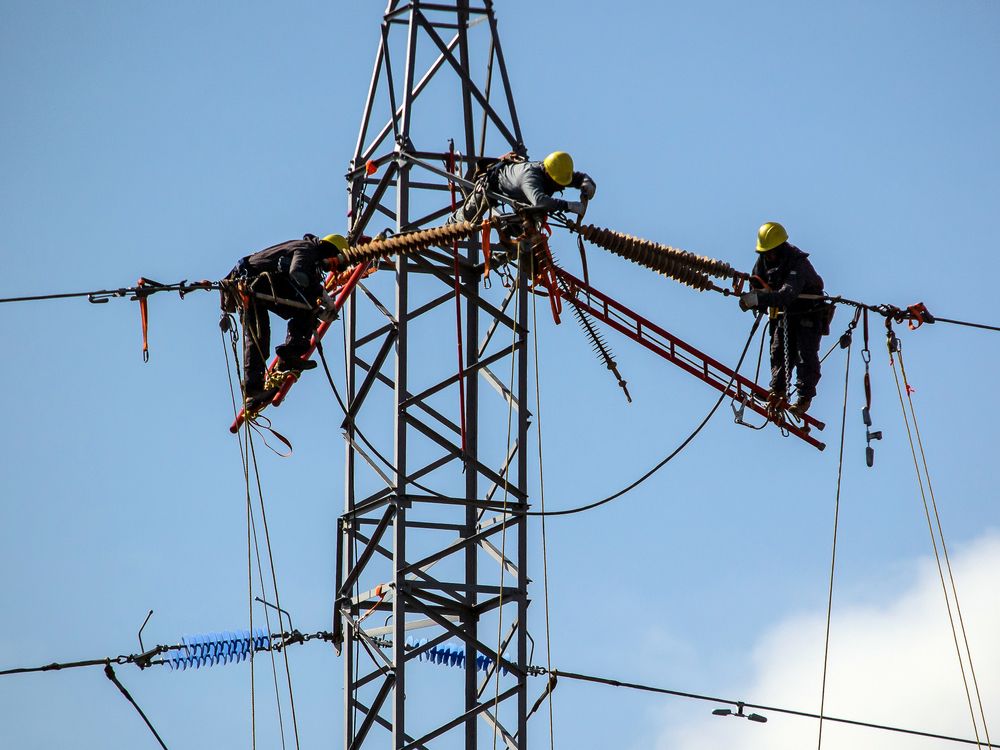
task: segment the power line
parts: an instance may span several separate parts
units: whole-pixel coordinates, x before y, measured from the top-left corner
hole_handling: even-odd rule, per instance
[[[556,669],[548,670],[542,667],[533,666],[528,668],[528,673],[533,676],[551,675],[555,677],[595,683],[634,690],[777,713],[915,736],[919,736],[1000,750],[1000,745],[991,744],[954,736],[803,711],[777,706],[759,704],[603,677]],[[115,664],[134,664],[143,669],[150,666],[165,664],[167,660],[154,658],[163,652],[187,650],[188,646],[183,644],[172,646],[159,645],[144,653],[72,662],[54,663],[37,667],[16,668],[0,671],[0,676],[16,674]],[[316,640],[332,641],[333,634],[326,631],[304,634],[297,631],[275,634],[265,637],[270,645],[258,647],[249,640],[247,647],[256,650],[284,649],[291,645]],[[213,657],[202,655],[185,658],[194,669],[203,661],[210,665],[215,663]]]
[[[205,280],[189,283],[185,280],[172,284],[161,284],[143,278],[137,286],[120,288],[66,293],[58,293],[6,298],[0,298],[0,303],[13,303],[87,297],[90,302],[97,304],[104,303],[113,298],[122,298],[130,296],[134,299],[141,299],[157,292],[176,291],[182,296],[192,291],[219,289],[219,282]]]
[[[707,424],[724,401],[728,394],[728,389],[732,384],[743,362],[763,316],[757,315],[731,378],[719,398],[704,418],[692,432],[667,456],[640,477],[616,492],[602,499],[577,507],[554,511],[527,511],[523,515],[539,517],[564,516],[582,512],[607,504],[636,488],[652,476],[687,447]]]
[[[975,745],[985,748],[1000,748],[1000,746],[969,739],[912,729],[819,714],[780,707],[752,703],[635,683],[621,681],[613,679],[558,670],[554,670],[550,673],[558,677],[602,684],[636,690],[734,706],[814,719],[909,735],[926,737],[964,744]]]
[[[105,675],[118,689],[128,702],[133,706],[157,741],[164,750],[168,750],[167,746],[154,727],[149,719],[139,706],[130,693],[118,679],[109,660],[105,665]]]

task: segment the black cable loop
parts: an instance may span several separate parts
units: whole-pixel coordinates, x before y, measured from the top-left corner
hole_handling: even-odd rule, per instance
[[[720,396],[703,420],[699,424],[673,451],[639,478],[620,490],[602,499],[578,507],[555,511],[511,511],[515,514],[536,517],[564,516],[586,511],[607,504],[637,487],[652,476],[688,446],[707,424],[726,398],[728,390],[734,381],[743,362],[764,315],[757,315],[731,378]]]
[[[326,360],[321,342],[317,341],[316,349],[329,384],[337,402],[346,417],[348,413],[348,409],[336,386]],[[389,468],[393,469],[393,464],[373,445],[353,420],[351,426],[355,434],[364,445],[381,461]],[[431,489],[411,479],[409,483],[432,496],[439,497],[447,497],[444,494]]]

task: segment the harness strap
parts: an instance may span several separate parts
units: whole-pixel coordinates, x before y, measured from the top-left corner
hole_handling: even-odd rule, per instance
[[[870,361],[869,338],[868,311],[866,307],[863,311],[863,336],[864,346],[861,354],[865,364],[864,386],[866,401],[866,407],[870,410],[872,402],[872,395],[871,382],[869,368]]]
[[[149,359],[148,342],[148,298],[142,295],[139,299],[139,303],[141,323],[142,341],[142,354],[144,363],[148,363]],[[144,281],[141,277],[136,285],[142,286]]]
[[[920,302],[907,307],[907,311],[911,316],[908,322],[908,326],[910,330],[915,330],[925,323],[934,323],[935,319],[927,309],[924,303]]]
[[[490,241],[491,223],[489,218],[486,218],[483,223],[481,245],[484,257],[484,281],[489,279],[489,275],[491,266],[491,246]]]

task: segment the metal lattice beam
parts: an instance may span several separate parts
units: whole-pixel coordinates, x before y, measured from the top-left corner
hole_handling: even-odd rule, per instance
[[[336,644],[345,659],[344,748],[368,747],[423,748],[443,743],[474,748],[497,741],[510,749],[527,747],[527,543],[525,510],[528,502],[527,457],[527,278],[518,271],[511,288],[483,285],[478,236],[383,264],[347,305],[347,387],[345,509],[338,526],[337,597],[334,608]],[[352,237],[375,233],[386,218],[396,233],[438,225],[452,212],[452,184],[460,201],[480,145],[490,133],[500,152],[524,149],[491,1],[430,2],[390,0],[385,12],[353,160],[347,174]],[[461,676],[416,661],[448,640],[464,644],[467,657]],[[460,120],[422,107],[442,107],[441,86],[451,86],[444,102],[450,113],[461,102]],[[477,670],[477,653],[492,660],[485,679]],[[460,369],[455,351],[460,341],[464,355]],[[452,139],[465,147],[443,150]]]

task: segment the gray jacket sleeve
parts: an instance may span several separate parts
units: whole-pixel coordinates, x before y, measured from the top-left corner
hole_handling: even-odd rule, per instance
[[[545,191],[545,184],[544,177],[537,170],[527,169],[522,172],[519,186],[527,201],[533,207],[547,212],[556,211],[565,211],[567,207],[567,201],[555,198]]]

